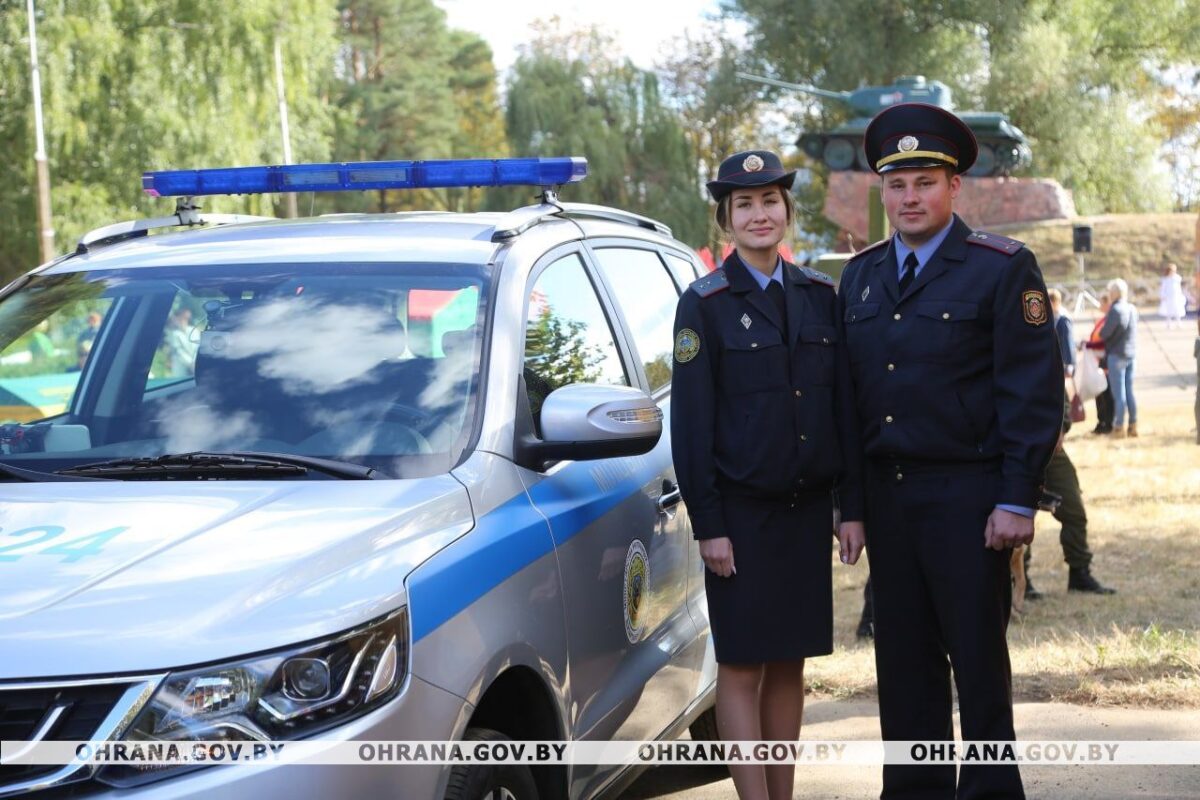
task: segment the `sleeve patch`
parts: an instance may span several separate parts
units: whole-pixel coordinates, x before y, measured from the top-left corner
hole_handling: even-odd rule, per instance
[[[967,237],[968,244],[986,247],[1011,256],[1025,246],[1023,242],[997,234],[980,231],[975,231]]]
[[[1030,325],[1039,326],[1047,322],[1048,318],[1046,297],[1040,290],[1030,290],[1023,293],[1023,312],[1025,321]]]
[[[708,275],[699,279],[691,284],[690,288],[694,291],[702,298],[706,298],[728,288],[729,284],[727,277],[722,269],[718,269]]]
[[[684,364],[694,359],[700,349],[700,338],[696,332],[688,328],[683,328],[677,334],[675,339],[674,356],[677,363]]]

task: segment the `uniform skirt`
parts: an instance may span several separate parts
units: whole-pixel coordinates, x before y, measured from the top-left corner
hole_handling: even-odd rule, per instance
[[[831,571],[832,526],[832,500],[829,492],[802,493],[793,508],[786,503],[768,503],[750,498],[724,495],[722,499],[726,531],[732,543],[736,574],[724,579],[705,567],[705,585],[716,659],[719,663],[746,664],[799,659],[831,653],[833,625]]]

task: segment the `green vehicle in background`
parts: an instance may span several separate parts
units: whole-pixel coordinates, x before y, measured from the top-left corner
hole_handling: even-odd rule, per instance
[[[1007,176],[1030,165],[1032,154],[1026,135],[1002,113],[993,111],[958,111],[954,109],[950,87],[939,81],[929,81],[923,76],[901,76],[892,85],[863,87],[854,91],[832,91],[739,72],[740,78],[816,96],[839,103],[850,110],[852,117],[843,124],[825,132],[806,132],[795,142],[809,157],[822,161],[833,171],[871,171],[863,150],[863,137],[870,120],[883,108],[902,102],[922,102],[952,111],[973,131],[979,143],[979,156],[967,174],[974,177]]]

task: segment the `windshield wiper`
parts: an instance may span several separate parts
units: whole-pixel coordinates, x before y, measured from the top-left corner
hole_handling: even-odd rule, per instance
[[[8,479],[26,482],[56,482],[109,480],[105,478],[87,477],[80,475],[73,475],[38,471],[20,467],[10,464],[0,463],[0,480]]]
[[[292,454],[247,451],[213,452],[198,452],[167,454],[155,457],[123,458],[92,463],[61,470],[63,475],[101,475],[126,478],[139,477],[153,478],[182,473],[201,479],[259,479],[269,477],[289,478],[304,475],[311,470],[342,479],[353,480],[375,479],[380,476],[373,468],[335,460]]]

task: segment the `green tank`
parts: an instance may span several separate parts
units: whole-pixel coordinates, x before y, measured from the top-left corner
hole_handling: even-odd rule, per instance
[[[902,102],[923,102],[952,111],[974,132],[979,144],[979,157],[967,174],[973,176],[1007,176],[1029,165],[1033,157],[1027,138],[1003,113],[991,111],[954,111],[951,89],[939,81],[927,81],[924,76],[899,76],[893,85],[864,87],[853,91],[832,91],[739,72],[741,78],[794,91],[799,91],[839,103],[851,113],[851,119],[827,132],[806,132],[795,142],[809,157],[821,160],[832,170],[870,171],[863,149],[863,137],[868,124],[875,114],[885,107]]]

